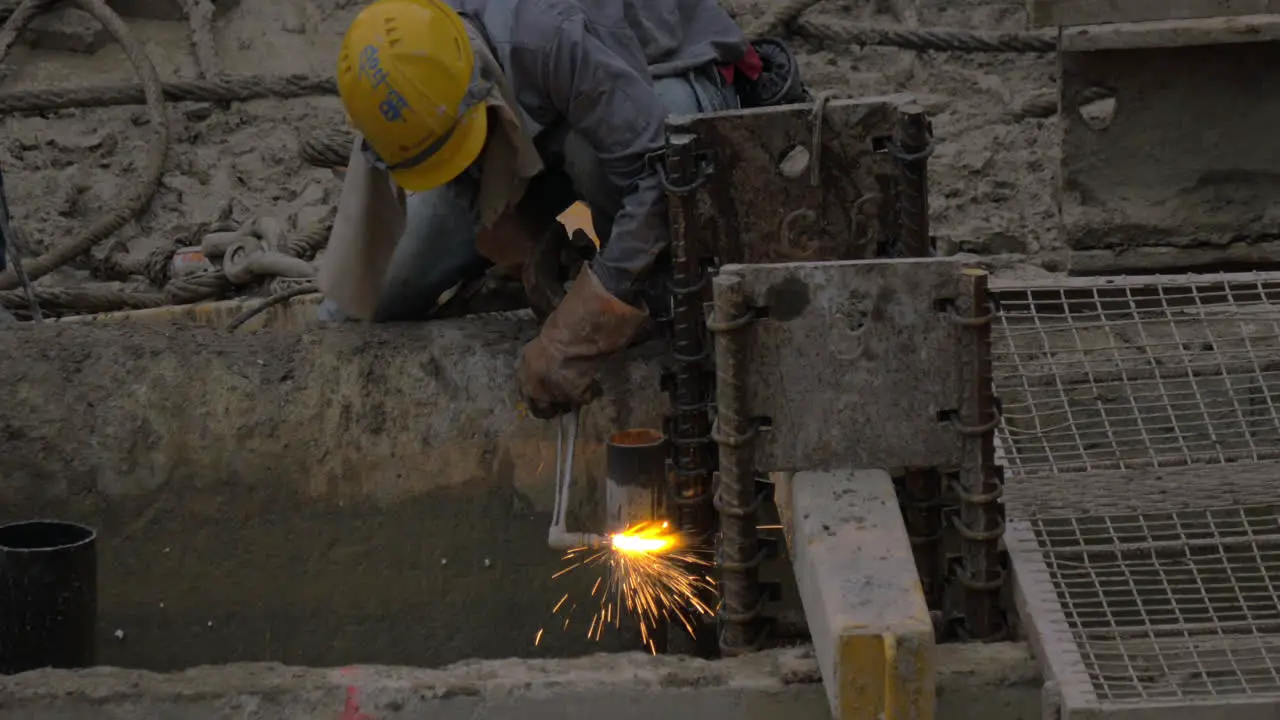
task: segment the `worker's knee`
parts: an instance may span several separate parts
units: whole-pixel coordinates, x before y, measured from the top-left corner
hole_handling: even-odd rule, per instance
[[[655,93],[664,104],[670,115],[689,115],[725,111],[740,107],[736,91],[731,83],[727,82],[717,68],[709,66],[680,75],[662,78],[656,81],[654,87]]]
[[[441,295],[461,282],[482,274],[489,264],[475,249],[476,213],[468,198],[450,186],[411,195],[406,200],[406,228],[389,263],[374,320],[381,321],[421,319],[437,306]]]
[[[317,311],[317,319],[322,323],[328,324],[345,322],[352,320],[333,300],[326,298],[319,305]]]

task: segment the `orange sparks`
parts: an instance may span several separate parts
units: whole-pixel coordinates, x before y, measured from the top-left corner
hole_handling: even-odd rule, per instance
[[[679,625],[693,635],[695,619],[700,615],[710,615],[712,611],[708,604],[714,596],[714,582],[710,576],[712,565],[697,549],[689,547],[679,533],[671,530],[667,522],[638,524],[610,536],[609,546],[599,551],[581,547],[568,551],[564,557],[568,565],[552,577],[560,578],[576,571],[588,570],[600,573],[590,591],[592,613],[587,623],[587,638],[599,641],[606,625],[621,627],[624,616],[636,617],[644,644],[654,654],[657,650],[654,631],[664,623]],[[563,628],[567,630],[576,604],[570,603],[566,593],[553,608],[553,613],[564,616]],[[539,630],[534,644],[540,642],[544,631]]]

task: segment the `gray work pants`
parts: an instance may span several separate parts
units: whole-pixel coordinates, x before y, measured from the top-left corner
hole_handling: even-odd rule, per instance
[[[373,321],[378,322],[421,319],[435,307],[441,295],[458,284],[480,277],[490,265],[475,249],[477,215],[471,199],[450,184],[430,191],[410,195],[406,201],[406,228],[393,254]],[[584,139],[570,131],[563,140],[562,159],[563,171],[572,182],[574,194],[589,206],[595,231],[604,242],[609,238],[613,220],[625,200],[606,178],[597,155]],[[688,73],[655,81],[655,91],[672,115],[690,115],[738,108],[737,94],[713,66]],[[326,299],[319,308],[319,319],[332,322],[347,319],[335,304]],[[558,216],[567,206],[554,210]]]

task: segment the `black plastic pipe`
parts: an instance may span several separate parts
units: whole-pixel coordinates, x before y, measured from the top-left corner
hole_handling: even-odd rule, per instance
[[[90,528],[69,522],[39,520],[0,525],[0,674],[12,674],[40,668],[84,668],[95,664],[95,637],[97,606],[96,571],[96,532]]]

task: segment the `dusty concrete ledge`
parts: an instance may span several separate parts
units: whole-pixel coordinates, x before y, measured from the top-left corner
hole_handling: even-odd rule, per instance
[[[334,669],[306,669],[267,663],[199,668],[171,675],[107,668],[79,672],[40,671],[0,680],[0,719],[36,717],[51,720],[77,720],[107,716],[176,717],[193,720],[272,718],[307,720],[323,717],[393,720],[412,718],[495,720],[651,719],[656,717],[697,720],[825,720],[830,717],[811,648],[792,648],[712,663],[688,658],[622,654],[553,661],[500,660],[462,663],[438,670],[369,666]],[[1039,681],[1032,659],[1022,645],[940,647],[938,720],[1039,720]]]
[[[538,649],[531,643],[558,597],[569,588],[548,580],[562,563],[545,545],[554,470],[555,424],[521,417],[516,410],[515,358],[535,328],[521,320],[489,319],[395,327],[350,327],[228,335],[205,327],[160,323],[58,324],[12,328],[0,334],[5,396],[0,408],[0,522],[49,515],[88,523],[100,530],[100,662],[159,670],[237,661],[277,661],[315,666],[354,662],[435,666],[469,657],[573,655],[601,649],[573,634],[551,632]],[[609,397],[585,413],[577,466],[585,496],[604,474],[600,442],[613,427],[657,423],[666,401],[658,389],[656,362],[635,361],[606,369]]]
[[[0,500],[66,496],[90,492],[133,496],[176,480],[261,485],[269,478],[274,486],[318,498],[393,501],[437,487],[448,487],[496,477],[536,496],[539,507],[548,507],[551,469],[543,461],[554,460],[554,425],[519,415],[514,374],[519,347],[535,332],[531,322],[509,319],[477,319],[392,327],[346,327],[233,335],[194,325],[142,324],[21,326],[0,335],[0,363],[11,391],[0,405],[0,434],[7,446],[0,458]],[[587,459],[598,456],[597,442],[613,427],[657,422],[667,399],[658,389],[656,363],[635,362],[609,368],[604,377],[611,394],[585,412],[582,434]]]

